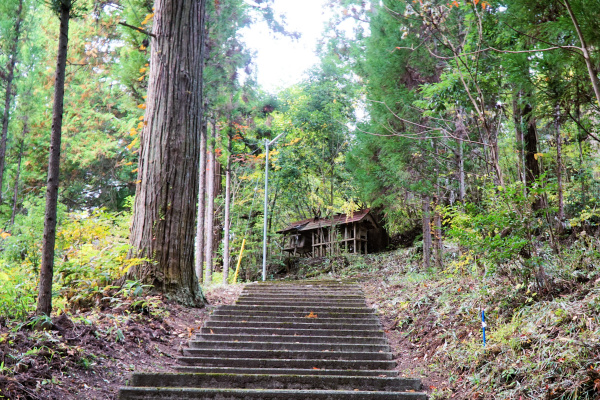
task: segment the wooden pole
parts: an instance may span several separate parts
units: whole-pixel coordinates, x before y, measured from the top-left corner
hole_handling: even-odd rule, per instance
[[[233,283],[237,283],[238,276],[241,263],[243,255],[244,248],[245,246],[246,238],[244,238],[242,244],[239,255],[235,273],[234,276],[232,284]]]

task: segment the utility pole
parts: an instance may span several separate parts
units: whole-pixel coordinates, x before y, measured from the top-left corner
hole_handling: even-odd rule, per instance
[[[284,131],[271,141],[265,138],[265,178],[264,201],[264,213],[263,242],[263,255],[262,276],[262,280],[265,281],[266,279],[266,269],[267,247],[267,234],[268,212],[268,174],[269,152],[269,147],[275,144],[280,137],[286,133]]]

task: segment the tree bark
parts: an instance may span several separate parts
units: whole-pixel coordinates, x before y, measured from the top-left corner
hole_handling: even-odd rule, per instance
[[[10,222],[10,226],[13,226],[16,215],[18,196],[19,188],[19,184],[21,165],[24,148],[24,143],[25,139],[28,129],[27,118],[24,122],[23,127],[22,137],[20,143],[19,152],[17,162],[17,167],[14,185],[13,194],[13,200],[11,217]]]
[[[457,113],[456,121],[456,125],[458,150],[459,150],[458,155],[459,179],[459,200],[463,206],[465,201],[466,196],[465,179],[464,156],[464,139],[466,135],[466,129],[463,122],[461,113]]]
[[[210,284],[212,280],[213,262],[213,247],[214,233],[213,229],[214,225],[214,205],[215,189],[214,185],[215,181],[215,174],[216,160],[215,153],[216,131],[216,121],[213,120],[212,134],[208,145],[207,166],[206,171],[207,193],[207,198],[205,224],[205,283]]]
[[[204,227],[205,223],[206,189],[206,180],[207,158],[206,150],[207,144],[207,126],[206,121],[204,118],[201,131],[200,148],[199,179],[199,192],[197,216],[196,235],[196,244],[195,267],[196,275],[199,282],[203,282],[204,276],[204,254],[205,238]]]
[[[439,204],[436,198],[436,209],[434,212],[434,245],[436,253],[436,266],[441,270],[443,267],[443,248],[442,229],[441,216],[437,208]]]
[[[36,315],[50,315],[52,308],[52,287],[55,247],[57,216],[57,209],[59,182],[62,122],[64,106],[64,98],[65,76],[68,45],[69,23],[72,6],[71,0],[62,0],[59,6],[60,14],[60,28],[56,69],[53,108],[53,117],[49,157],[48,176],[47,181],[45,214],[39,288],[36,311]]]
[[[577,19],[574,13],[568,0],[564,0],[565,5],[575,29],[581,44],[581,48],[588,72],[592,85],[598,105],[600,105],[600,83],[597,76],[597,72],[592,61],[589,53],[589,49],[586,42]]]
[[[146,115],[147,124],[142,133],[138,173],[140,183],[137,187],[130,243],[133,247],[129,257],[142,257],[150,260],[131,268],[129,276],[145,283],[149,283],[172,299],[189,306],[202,306],[204,300],[194,269],[194,243],[196,212],[198,193],[198,174],[201,128],[203,115],[202,90],[202,63],[203,9],[205,0],[156,0],[154,4],[154,21]]]
[[[516,149],[518,156],[517,168],[520,181],[525,185],[527,181],[526,178],[525,153],[524,146],[523,123],[523,116],[521,108],[519,105],[519,98],[522,97],[522,91],[517,94],[513,96],[513,120],[515,128],[516,142]]]
[[[540,177],[540,169],[536,154],[538,154],[538,144],[536,128],[536,120],[533,114],[533,109],[531,104],[527,103],[523,106],[518,108],[520,113],[519,119],[523,121],[522,129],[523,135],[525,157],[525,172],[526,188],[530,189]],[[540,210],[543,206],[543,202],[541,198],[536,198],[532,206],[535,211]]]
[[[558,232],[562,233],[563,229],[564,213],[564,198],[563,193],[562,170],[562,140],[560,130],[560,109],[557,104],[555,119],[556,141],[557,156],[556,157],[556,174],[557,182],[558,212]]]
[[[226,172],[225,196],[224,225],[223,252],[223,284],[228,284],[230,253],[229,244],[230,246],[230,217],[231,195],[231,137],[228,137],[228,148]]]
[[[3,194],[2,190],[5,165],[6,150],[8,131],[10,109],[12,98],[14,74],[18,51],[18,45],[20,37],[20,32],[22,20],[23,1],[20,0],[17,9],[17,15],[15,25],[15,36],[13,39],[9,55],[10,60],[8,64],[6,82],[6,87],[4,109],[2,120],[2,131],[0,139],[0,205],[3,201]]]
[[[422,228],[423,232],[423,264],[425,268],[430,268],[431,264],[430,260],[431,254],[432,242],[431,227],[430,204],[430,196],[424,196],[422,205],[423,207]]]

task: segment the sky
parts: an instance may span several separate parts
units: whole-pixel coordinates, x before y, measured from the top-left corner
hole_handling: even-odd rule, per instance
[[[274,6],[275,14],[285,14],[288,30],[300,32],[303,36],[298,40],[293,40],[289,38],[271,34],[265,23],[257,23],[242,31],[242,36],[248,47],[256,52],[255,63],[258,83],[267,91],[273,93],[278,89],[290,86],[301,81],[304,72],[319,61],[315,53],[318,40],[321,36],[325,23],[330,18],[324,14],[326,0],[274,0]]]

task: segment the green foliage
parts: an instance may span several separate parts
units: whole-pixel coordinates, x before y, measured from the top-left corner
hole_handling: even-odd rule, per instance
[[[131,214],[127,212],[119,213],[111,213],[104,209],[98,209],[88,212],[76,212],[65,214],[63,205],[61,209],[57,237],[53,295],[57,309],[70,310],[100,306],[109,302],[117,288],[112,284],[132,266],[142,262],[142,259],[128,258],[128,227]],[[25,203],[28,208],[28,215],[19,215],[12,233],[0,240],[0,245],[3,249],[0,259],[0,280],[4,289],[0,295],[0,308],[6,317],[21,320],[25,319],[33,310],[35,305],[41,246],[41,233],[43,229],[43,202],[39,200],[31,200]],[[128,282],[115,296],[119,298],[128,298],[139,297],[143,288],[138,282]],[[148,310],[151,306],[140,304],[133,307]]]
[[[540,191],[530,191],[530,195],[525,195],[524,184],[516,183],[503,187],[497,187],[489,183],[483,190],[483,201],[478,204],[457,205],[445,207],[442,212],[450,229],[446,232],[450,240],[457,240],[459,244],[464,250],[464,257],[473,257],[486,265],[488,273],[494,273],[500,266],[518,259],[521,252],[525,249],[531,251],[534,244],[530,242],[535,230],[544,226],[541,219],[535,215],[531,208],[536,195],[540,195]],[[524,270],[524,275],[531,272]]]

